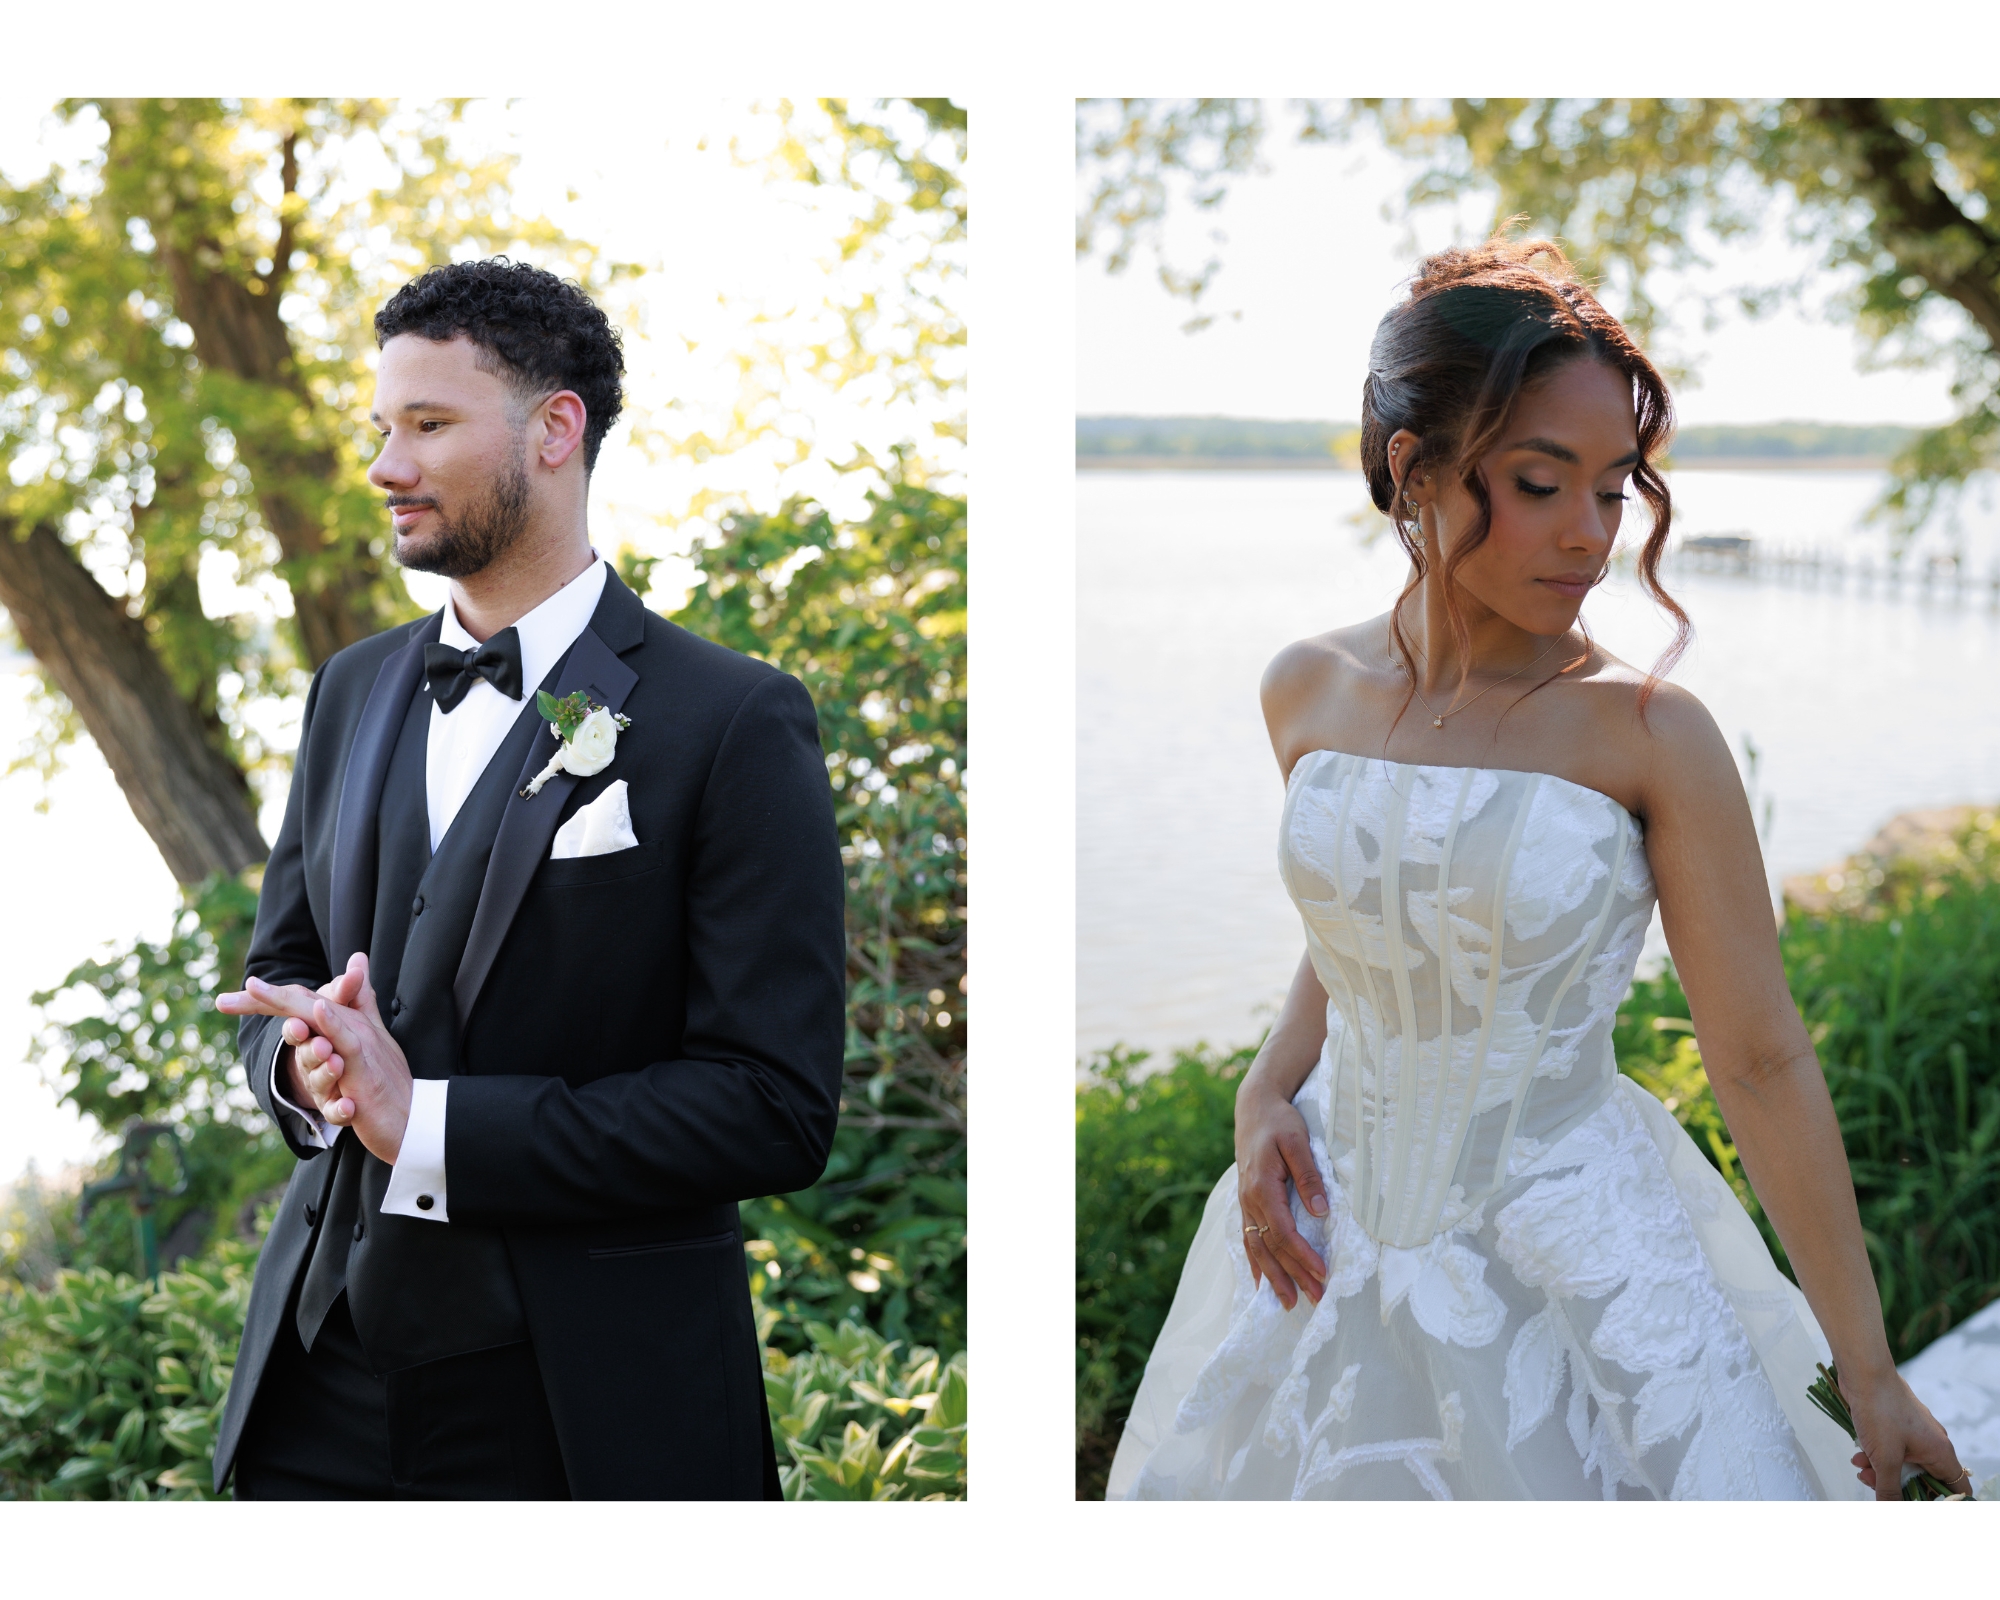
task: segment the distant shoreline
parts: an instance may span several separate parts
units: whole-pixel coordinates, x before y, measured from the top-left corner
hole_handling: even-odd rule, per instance
[[[1356,465],[1331,457],[1297,456],[1095,455],[1078,454],[1075,458],[1076,471],[1180,472],[1185,471],[1252,472],[1297,471],[1306,472],[1359,471]],[[1673,461],[1669,471],[1743,470],[1748,471],[1880,471],[1888,467],[1888,456],[1696,456]]]

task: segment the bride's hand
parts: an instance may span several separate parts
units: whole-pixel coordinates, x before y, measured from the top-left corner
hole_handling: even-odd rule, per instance
[[[1245,1246],[1254,1277],[1268,1280],[1288,1311],[1294,1307],[1301,1290],[1317,1305],[1324,1291],[1325,1264],[1294,1225],[1287,1182],[1295,1186],[1314,1216],[1326,1216],[1328,1207],[1324,1187],[1312,1157],[1306,1123],[1289,1099],[1262,1091],[1247,1079],[1236,1102],[1235,1139]]]
[[[1840,1387],[1854,1421],[1859,1449],[1852,1459],[1861,1481],[1873,1490],[1878,1500],[1900,1500],[1904,1462],[1920,1467],[1955,1491],[1970,1493],[1971,1483],[1946,1434],[1898,1373],[1892,1369],[1874,1382],[1840,1376]]]

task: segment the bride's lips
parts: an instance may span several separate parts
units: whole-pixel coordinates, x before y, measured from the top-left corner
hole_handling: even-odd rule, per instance
[[[1562,574],[1536,580],[1566,598],[1580,599],[1589,593],[1595,581],[1595,574]]]

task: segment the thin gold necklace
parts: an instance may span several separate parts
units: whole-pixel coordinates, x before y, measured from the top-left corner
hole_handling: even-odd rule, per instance
[[[1442,713],[1437,712],[1422,694],[1415,672],[1399,659],[1397,664],[1410,673],[1413,692],[1432,718],[1432,727],[1442,729],[1446,718],[1466,710],[1486,694],[1528,671],[1548,655],[1565,636],[1558,633],[1537,656],[1512,673],[1490,685],[1461,706],[1452,706]]]

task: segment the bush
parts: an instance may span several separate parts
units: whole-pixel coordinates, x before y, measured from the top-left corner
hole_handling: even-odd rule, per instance
[[[186,1271],[163,1274],[157,1284],[99,1268],[62,1270],[51,1287],[0,1289],[0,1499],[209,1499],[214,1443],[247,1308],[257,1245],[228,1240]],[[966,1357],[904,1346],[860,1325],[810,1322],[799,1354],[767,1346],[765,1383],[787,1499],[963,1499],[965,1493]],[[759,1306],[759,1329],[768,1337],[777,1313]]]
[[[1212,1186],[1233,1161],[1233,1101],[1237,1081],[1255,1055],[1254,1047],[1226,1053],[1203,1047],[1177,1053],[1171,1067],[1147,1073],[1147,1053],[1116,1048],[1089,1063],[1089,1080],[1077,1091],[1077,1286],[1076,1293],[1078,1498],[1101,1498],[1113,1454],[1148,1356],[1171,1305],[1185,1256]]]
[[[818,1322],[805,1324],[808,1347],[798,1355],[767,1347],[764,1379],[786,1500],[960,1500],[966,1491],[966,1358],[962,1352],[944,1363],[933,1349],[918,1346],[898,1355],[900,1343],[849,1321],[833,1328]]]
[[[967,501],[928,486],[918,465],[899,454],[856,521],[839,521],[814,501],[794,498],[770,515],[726,515],[694,550],[700,579],[675,622],[800,677],[816,702],[847,874],[848,1024],[840,1124],[825,1176],[812,1189],[743,1206],[758,1289],[781,1314],[771,1341],[790,1352],[807,1348],[806,1322],[854,1319],[893,1339],[954,1351],[965,1348],[966,1259],[965,654]],[[628,572],[643,592],[645,564],[627,558]]]
[[[243,1326],[257,1246],[231,1240],[186,1271],[163,1274],[157,1283],[100,1268],[62,1270],[51,1288],[0,1289],[0,1496],[12,1499],[208,1499],[215,1431]]]

